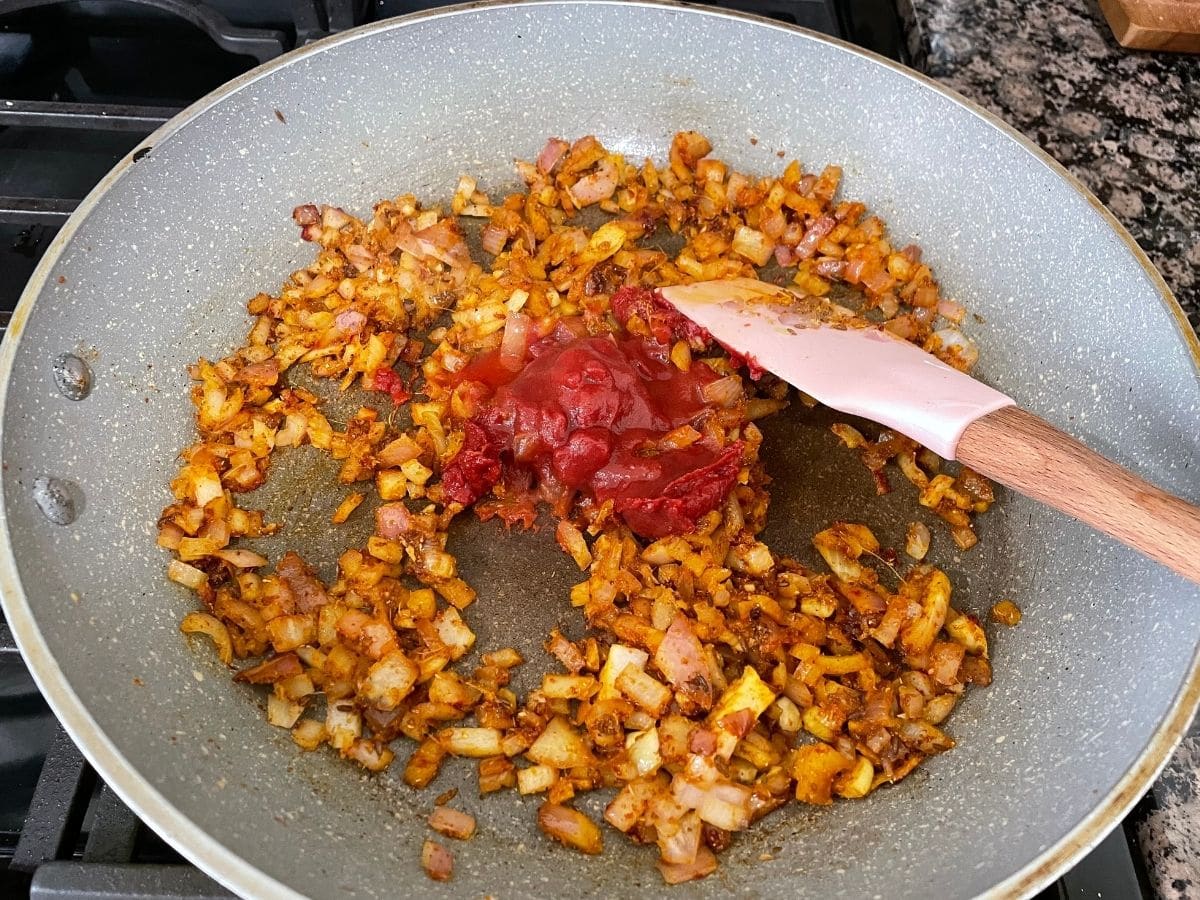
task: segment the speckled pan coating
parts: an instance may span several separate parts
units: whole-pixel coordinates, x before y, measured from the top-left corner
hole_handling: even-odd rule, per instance
[[[190,598],[164,582],[152,530],[178,450],[191,435],[184,366],[198,354],[221,355],[242,338],[245,299],[311,258],[289,217],[296,203],[325,200],[364,213],[376,197],[406,191],[446,197],[460,172],[478,173],[485,188],[511,183],[510,157],[536,154],[545,136],[593,133],[628,155],[661,154],[674,130],[699,127],[735,166],[767,172],[780,149],[813,167],[842,162],[846,190],[885,214],[898,242],[921,241],[948,291],[979,313],[984,378],[1162,486],[1197,500],[1197,350],[1163,284],[1110,216],[1029,145],[964,101],[893,65],[814,36],[761,21],[676,7],[630,3],[543,4],[469,8],[353,31],[270,65],[207,98],[148,140],[149,154],[121,163],[64,230],[31,283],[0,354],[0,377],[8,377],[2,432],[5,548],[0,563],[5,610],[36,677],[61,718],[109,782],[157,831],[205,869],[246,896],[612,897],[662,889],[650,853],[614,837],[600,860],[548,846],[532,825],[537,801],[475,796],[468,766],[452,766],[429,793],[410,793],[395,772],[370,780],[324,753],[298,754],[285,733],[266,726],[254,692],[231,684],[206,646],[189,647],[176,630]],[[1150,782],[1196,705],[1197,589],[1065,518],[1008,495],[983,522],[984,544],[960,560],[936,528],[933,559],[953,574],[962,606],[977,612],[1011,596],[1027,613],[1020,628],[994,633],[995,685],[972,695],[949,725],[961,746],[868,802],[777,814],[738,841],[715,879],[671,891],[671,896],[943,897],[1031,892],[1093,844]],[[822,416],[797,412],[772,423],[768,464],[777,481],[771,539],[805,556],[807,533],[838,516],[867,520],[894,543],[915,507],[907,490],[876,501],[864,472],[838,450]],[[542,666],[541,635],[555,621],[579,631],[564,590],[578,575],[545,536],[504,536],[494,527],[465,522],[454,538],[464,571],[484,590],[468,616],[485,646],[515,643]],[[456,881],[436,886],[421,876],[417,858],[433,793],[460,783],[462,806],[480,814],[480,834],[457,851]],[[338,498],[322,488],[287,513],[295,542],[328,563],[336,549],[324,521]],[[61,478],[78,499],[78,520],[66,527],[47,522],[30,493],[35,478]],[[87,361],[95,374],[90,396],[76,403],[56,389],[53,361],[67,351]],[[316,459],[300,453],[278,469],[271,508],[321,477]]]

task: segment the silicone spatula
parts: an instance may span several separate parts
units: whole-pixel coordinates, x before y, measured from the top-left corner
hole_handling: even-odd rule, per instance
[[[985,476],[1074,517],[1200,584],[1200,509],[1160,489],[1111,462],[1032,413],[1018,407],[1010,397],[940,361],[936,357],[833,304],[753,279],[730,279],[661,288],[661,297],[723,344],[830,407],[875,421],[912,438],[945,458],[956,459]]]

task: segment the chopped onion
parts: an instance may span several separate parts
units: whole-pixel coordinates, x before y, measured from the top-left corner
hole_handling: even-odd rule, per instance
[[[914,522],[907,525],[905,551],[909,556],[918,561],[923,560],[928,552],[930,544],[931,535],[928,527],[922,523]]]
[[[895,283],[895,279],[885,270],[881,268],[877,268],[862,276],[861,280],[864,287],[869,291],[875,294],[883,294],[891,289]]]
[[[321,208],[321,225],[326,228],[340,229],[352,221],[352,217],[338,207],[325,206]]]
[[[291,729],[299,719],[304,709],[304,704],[284,699],[273,694],[268,697],[267,717],[269,724],[282,728]]]
[[[601,853],[604,847],[600,830],[584,813],[569,807],[547,802],[540,807],[538,813],[538,825],[544,833],[567,846],[585,853],[593,855]]]
[[[172,560],[168,563],[167,576],[172,581],[197,591],[207,580],[207,576],[205,572],[179,560]]]
[[[557,138],[550,138],[538,157],[536,163],[537,170],[544,175],[549,174],[553,171],[570,146],[568,142]]]
[[[186,634],[203,634],[210,638],[222,663],[227,665],[231,664],[233,655],[231,638],[227,628],[222,622],[211,615],[206,613],[192,612],[185,616],[180,625],[180,631]]]
[[[977,362],[979,355],[978,347],[957,328],[947,328],[935,331],[932,337],[935,351],[939,349],[954,359],[961,367],[969,369]]]
[[[482,249],[486,252],[493,255],[499,254],[503,249],[509,237],[507,230],[494,224],[490,223],[481,229],[480,236]]]
[[[355,244],[346,248],[344,252],[348,260],[360,273],[365,272],[375,265],[375,255],[360,244]]]
[[[224,548],[212,554],[239,568],[256,568],[267,564],[267,559],[259,554],[244,548]]]
[[[611,160],[606,158],[600,161],[594,171],[579,179],[569,190],[572,200],[580,207],[587,206],[610,198],[616,190],[618,182],[618,174],[616,164]]]
[[[391,540],[396,539],[409,532],[413,526],[413,517],[406,505],[398,502],[385,504],[376,510],[376,531],[381,537]]]
[[[452,267],[459,268],[470,265],[470,254],[455,220],[447,218],[416,232],[413,236],[423,256],[431,257]]]
[[[654,665],[677,690],[698,678],[706,680],[709,676],[709,669],[704,650],[686,615],[679,612],[665,634],[654,655]]]
[[[775,246],[774,255],[777,264],[783,267],[788,267],[793,265],[799,260],[793,249],[784,244],[779,244]]]
[[[742,381],[738,375],[730,375],[718,379],[707,384],[702,388],[702,395],[707,402],[722,408],[730,408],[734,406],[742,399],[743,393]]]
[[[654,790],[653,782],[646,780],[637,780],[626,783],[605,809],[604,818],[613,827],[623,832],[627,832],[634,827],[645,812],[650,793]]]
[[[742,225],[735,232],[731,248],[735,252],[748,259],[759,266],[764,266],[770,259],[775,249],[775,241],[762,232]]]
[[[847,267],[846,261],[832,258],[823,258],[816,261],[814,268],[815,273],[821,277],[832,278],[841,278],[845,274]]]
[[[422,846],[421,861],[422,867],[429,878],[436,881],[449,881],[453,875],[454,862],[453,855],[446,848],[431,840],[426,840]]]
[[[811,258],[816,252],[818,246],[829,234],[837,224],[835,219],[831,216],[822,216],[813,222],[795,248],[795,257],[801,260]]]
[[[524,365],[528,348],[534,336],[533,320],[519,312],[511,312],[506,315],[503,337],[500,348],[499,360],[502,366],[510,371],[519,371]]]
[[[965,316],[966,310],[963,305],[953,300],[943,299],[938,302],[936,307],[939,314],[945,318],[957,324],[961,322]]]
[[[293,211],[293,218],[296,223],[302,226],[308,226],[317,224],[320,220],[320,212],[316,206],[312,204],[296,206]]]
[[[429,826],[435,831],[445,836],[460,840],[466,840],[472,837],[476,829],[476,819],[468,813],[445,806],[439,806],[434,810],[429,819]]]
[[[660,834],[658,842],[662,861],[674,865],[687,865],[694,862],[701,846],[702,824],[698,815],[694,811],[686,814],[679,820],[677,830],[665,838]]]
[[[660,860],[657,865],[666,883],[672,885],[706,877],[717,869],[717,860],[714,853],[702,844],[694,861],[689,864],[672,864]]]

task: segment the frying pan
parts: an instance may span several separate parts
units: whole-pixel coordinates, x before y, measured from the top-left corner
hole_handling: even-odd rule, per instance
[[[900,67],[835,41],[749,17],[660,3],[554,2],[460,7],[384,23],[334,37],[258,69],[200,101],[154,134],[99,185],[56,239],[26,291],[2,349],[3,534],[0,573],[5,612],[33,674],[60,719],[107,782],[156,831],[207,872],[245,896],[616,896],[663,889],[649,851],[610,834],[603,858],[586,858],[547,842],[533,827],[536,802],[507,794],[477,798],[471,765],[450,765],[428,793],[407,790],[396,769],[371,779],[325,752],[300,754],[286,733],[264,723],[261,695],[233,683],[206,646],[189,646],[176,627],[193,600],[166,581],[152,533],[179,450],[192,439],[185,365],[199,355],[221,356],[246,333],[245,298],[272,288],[313,253],[298,241],[289,211],[300,202],[331,202],[362,213],[381,195],[448,197],[460,173],[471,172],[492,192],[514,183],[510,158],[535,155],[547,135],[595,135],[631,157],[664,153],[674,131],[696,127],[740,170],[775,171],[782,149],[815,169],[834,161],[845,166],[844,191],[882,213],[899,242],[920,241],[947,291],[983,317],[970,328],[982,348],[981,377],[1165,488],[1197,501],[1197,343],[1166,287],[1133,242],[1092,196],[1028,142],[968,102]],[[1179,738],[1197,704],[1197,588],[1060,515],[1008,494],[981,522],[982,545],[959,555],[936,529],[933,560],[951,574],[959,603],[980,615],[1000,598],[1015,598],[1027,615],[1018,628],[993,632],[995,684],[971,694],[947,726],[960,746],[865,801],[777,812],[737,840],[716,877],[672,890],[670,896],[995,896],[1033,893],[1099,841],[1147,787]],[[893,547],[918,510],[910,491],[874,498],[868,473],[836,445],[824,413],[797,410],[769,422],[764,460],[775,481],[769,542],[814,564],[807,537],[836,518],[866,521]],[[539,644],[555,623],[578,636],[581,626],[565,597],[577,574],[546,533],[506,535],[492,524],[463,521],[451,537],[463,573],[483,594],[467,614],[483,648],[517,645],[535,671],[548,664]],[[276,463],[261,503],[289,526],[265,551],[294,547],[325,566],[364,530],[329,535],[333,477],[318,454],[298,451]],[[455,785],[481,832],[457,850],[457,878],[445,886],[426,881],[417,864],[432,796]],[[56,388],[53,361],[69,351],[91,366],[94,384],[85,400],[70,400]]]

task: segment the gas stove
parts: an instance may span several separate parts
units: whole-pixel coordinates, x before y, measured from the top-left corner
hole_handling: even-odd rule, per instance
[[[77,204],[101,177],[141,139],[195,99],[250,68],[318,38],[358,25],[439,5],[421,0],[154,0],[63,2],[51,0],[3,0],[0,4],[0,335],[39,258]],[[0,897],[74,898],[212,898],[232,895],[183,860],[136,818],[90,768],[44,704],[18,654],[7,626],[0,620]],[[904,62],[903,43],[893,0],[720,0],[712,5],[760,14],[843,38]],[[1133,834],[1135,823],[1154,803],[1151,797],[1082,862],[1038,898],[1151,897]]]

